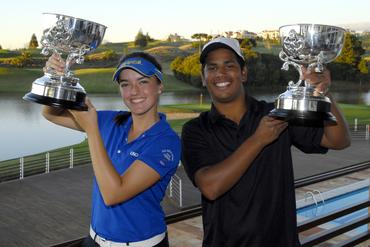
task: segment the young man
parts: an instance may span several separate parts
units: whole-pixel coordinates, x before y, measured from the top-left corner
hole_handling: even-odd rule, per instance
[[[275,105],[257,100],[246,94],[243,84],[247,78],[247,68],[237,40],[220,37],[211,41],[204,46],[200,58],[202,66],[202,79],[212,98],[212,106],[210,111],[201,113],[199,117],[189,121],[184,126],[182,133],[183,154],[182,161],[189,177],[202,193],[203,220],[204,234],[203,247],[249,247],[253,246],[264,247],[268,246],[283,247],[299,246],[296,224],[295,198],[291,151],[292,144],[307,153],[324,153],[329,149],[342,149],[350,145],[349,129],[333,98],[328,94],[332,102],[331,111],[337,119],[337,125],[318,127],[293,126],[283,121],[266,116]],[[319,91],[326,92],[330,84],[330,75],[327,70],[322,74],[305,71],[305,80],[316,84]]]

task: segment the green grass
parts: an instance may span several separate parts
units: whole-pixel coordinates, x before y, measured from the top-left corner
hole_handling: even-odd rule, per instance
[[[173,130],[178,133],[181,133],[183,125],[188,121],[191,119],[177,119],[175,120],[170,120],[168,121],[170,124]]]
[[[210,109],[210,104],[201,104],[203,105],[197,104],[172,104],[174,105],[169,105],[163,106],[159,109],[162,110],[165,112],[201,112],[206,111]]]
[[[76,71],[76,75],[80,80],[81,84],[85,89],[89,93],[117,93],[118,89],[117,84],[112,82],[112,76],[114,72],[114,68],[99,68],[97,69],[82,69]],[[199,89],[192,86],[181,81],[177,79],[172,75],[164,74],[164,87],[166,92],[189,91],[199,91]]]
[[[343,104],[340,104],[340,109],[342,110],[345,117],[347,121],[350,125],[355,123],[354,122],[355,117],[356,118],[358,119],[358,123],[359,125],[363,125],[370,124],[370,106],[364,105]]]
[[[0,67],[0,93],[26,93],[30,91],[32,84],[32,82],[38,78],[43,76],[43,73],[41,69],[33,69],[11,68]],[[88,93],[100,94],[111,93],[117,93],[118,89],[117,84],[112,82],[112,76],[115,68],[87,68],[85,69],[81,69],[75,70],[76,77],[80,78],[80,83]],[[199,91],[199,89],[176,79],[173,75],[164,74],[164,84],[166,92],[187,91]]]
[[[32,82],[37,78],[42,76],[43,72],[39,69],[30,69],[12,68],[8,68],[0,67],[0,93],[25,93],[30,91]]]

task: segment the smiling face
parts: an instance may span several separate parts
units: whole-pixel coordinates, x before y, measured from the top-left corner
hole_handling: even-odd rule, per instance
[[[143,115],[149,113],[157,114],[157,109],[159,97],[163,88],[162,82],[160,84],[155,76],[150,77],[146,77],[135,71],[131,69],[125,69],[121,71],[119,78],[119,83],[121,96],[125,104],[130,110],[133,115]]]
[[[244,93],[243,82],[246,81],[247,75],[247,71],[246,67],[241,68],[239,64],[235,54],[231,50],[224,48],[219,48],[208,53],[206,58],[205,63],[204,69],[202,75],[202,79],[203,83],[207,88],[212,97],[213,101],[217,104],[218,103],[230,103],[241,98],[245,99],[244,98]]]

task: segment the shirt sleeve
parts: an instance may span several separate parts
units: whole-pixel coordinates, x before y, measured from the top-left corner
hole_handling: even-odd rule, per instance
[[[182,143],[182,163],[187,174],[189,178],[193,183],[195,187],[196,185],[194,179],[195,173],[201,168],[209,165],[211,158],[209,152],[209,146],[203,133],[202,129],[199,124],[196,120],[192,120],[183,126],[181,139]]]
[[[320,145],[323,135],[324,131],[323,127],[317,127],[297,126],[293,126],[289,128],[290,137],[291,135],[292,144],[303,152],[308,153],[325,153],[329,150],[328,149],[323,147]]]
[[[140,160],[152,168],[157,172],[163,177],[170,172],[175,171],[179,163],[181,150],[181,145],[179,137],[175,134],[171,135],[168,135],[157,139],[148,145],[146,147],[140,155],[139,154],[138,160]]]
[[[111,111],[110,111],[101,110],[97,111],[97,115],[99,130],[107,126],[105,125],[111,124],[114,120],[114,118],[117,114],[117,112]]]

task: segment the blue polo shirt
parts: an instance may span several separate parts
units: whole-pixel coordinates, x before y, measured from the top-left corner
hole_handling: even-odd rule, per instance
[[[117,172],[122,175],[131,165],[136,160],[140,160],[155,170],[161,176],[160,180],[149,188],[132,198],[122,203],[112,206],[107,206],[104,202],[95,178],[93,182],[92,210],[91,225],[95,232],[100,236],[109,240],[119,242],[133,242],[147,239],[166,231],[165,216],[160,204],[165,194],[166,188],[179,163],[181,148],[180,139],[177,134],[173,131],[166,120],[165,115],[160,113],[160,120],[141,135],[129,143],[127,141],[128,133],[132,124],[132,119],[131,115],[122,125],[117,125],[114,120],[117,115],[124,112],[112,111],[98,111],[98,123],[101,136],[108,154]]]

